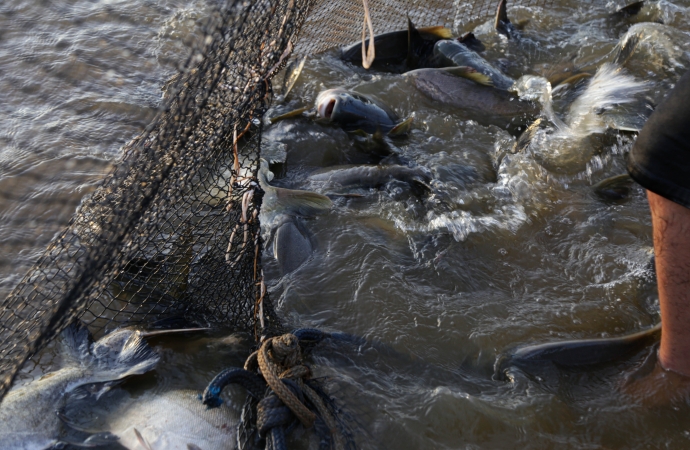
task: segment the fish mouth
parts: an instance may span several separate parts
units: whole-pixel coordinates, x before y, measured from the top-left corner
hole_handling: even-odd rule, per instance
[[[322,101],[317,108],[319,117],[331,120],[331,118],[337,102],[335,97],[328,97]]]

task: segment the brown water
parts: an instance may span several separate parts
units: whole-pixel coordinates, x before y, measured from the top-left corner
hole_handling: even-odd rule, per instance
[[[617,132],[584,140],[567,140],[557,155],[549,146],[514,155],[506,154],[515,140],[505,129],[481,125],[459,111],[429,101],[398,75],[368,73],[341,63],[334,52],[309,59],[292,95],[268,114],[276,114],[312,103],[321,90],[341,86],[378,97],[402,117],[415,116],[413,132],[397,145],[403,158],[432,170],[435,196],[416,196],[401,182],[378,189],[358,189],[361,198],[338,198],[331,213],[306,223],[320,245],[310,260],[296,271],[281,278],[269,250],[264,255],[265,270],[278,311],[289,325],[348,332],[382,343],[374,350],[331,345],[313,354],[316,376],[329,376],[333,393],[359,422],[358,445],[365,448],[690,448],[687,402],[647,409],[619,392],[625,375],[634,370],[648,350],[606,367],[539,378],[511,369],[509,381],[494,379],[493,366],[498,354],[518,344],[623,334],[649,327],[658,321],[656,293],[647,268],[651,253],[651,225],[644,191],[636,186],[626,202],[607,203],[592,193],[592,184],[625,171],[624,158],[635,137]],[[10,289],[117,157],[119,147],[139,131],[156,112],[162,83],[187,54],[182,40],[202,13],[202,2],[29,2],[17,0],[0,4],[0,79],[3,110],[0,172],[3,256],[0,285],[4,294]],[[646,101],[657,102],[687,67],[688,2],[650,2],[635,21],[612,21],[605,7],[513,8],[512,19],[530,19],[521,43],[505,42],[483,24],[475,32],[487,45],[486,57],[512,76],[555,73],[572,61],[582,66],[601,64],[632,22],[661,19],[680,30],[680,42],[664,43],[666,51],[643,50],[628,63],[629,74],[648,82]],[[371,160],[344,131],[301,119],[269,125],[264,139],[286,144],[288,162],[274,184],[328,191],[303,181],[316,168]],[[186,343],[178,337],[166,344],[165,361],[153,377],[159,389],[171,386],[200,389],[222,367],[240,362],[197,337]],[[564,119],[576,93],[555,98],[555,111]]]

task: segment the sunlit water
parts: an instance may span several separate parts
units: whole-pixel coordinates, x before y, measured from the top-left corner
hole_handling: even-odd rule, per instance
[[[414,115],[414,126],[408,138],[395,142],[403,159],[433,171],[433,195],[416,196],[406,184],[393,182],[381,188],[355,190],[362,198],[337,197],[332,212],[306,222],[319,244],[312,258],[298,270],[281,278],[269,246],[263,257],[271,295],[281,317],[290,325],[348,332],[380,342],[391,351],[337,347],[316,350],[312,358],[317,376],[328,376],[332,393],[359,422],[358,443],[362,448],[685,448],[690,446],[689,406],[683,403],[649,410],[618,392],[625,374],[634,369],[645,353],[594,371],[560,373],[555,379],[541,380],[513,370],[511,382],[493,379],[495,357],[515,345],[567,338],[609,336],[638,330],[658,322],[656,295],[647,268],[651,254],[651,225],[644,191],[636,186],[627,202],[606,203],[590,187],[602,179],[625,172],[625,158],[635,134],[609,131],[546,139],[515,155],[510,152],[516,138],[503,129],[479,124],[460,111],[429,101],[399,75],[372,73],[340,63],[334,51],[310,58],[291,95],[268,113],[274,115],[313,103],[319,91],[340,86],[379,98],[403,118]],[[119,157],[119,147],[141,130],[159,106],[160,86],[187,54],[183,41],[202,14],[204,2],[32,2],[16,0],[0,4],[1,135],[0,160],[2,264],[0,285],[3,295],[17,282],[81,199]],[[637,19],[612,21],[605,6],[509,9],[513,20],[530,19],[520,42],[507,42],[480,23],[475,33],[487,46],[486,57],[516,79],[525,74],[551,76],[574,66],[596,69],[608,61],[620,38],[635,20],[662,20],[668,27],[645,30],[645,41],[626,66],[625,76],[645,85],[626,112],[658,102],[688,66],[688,2],[647,4]],[[330,192],[304,180],[312,170],[337,164],[372,162],[372,158],[343,130],[297,118],[266,127],[265,142],[286,144],[287,162],[272,184]],[[158,340],[165,361],[155,373],[126,385],[130,390],[178,388],[199,389],[224,366],[240,365],[249,345],[235,337],[219,341],[207,336]],[[581,87],[553,96],[553,115],[572,128],[585,112],[570,107],[585,89]],[[232,403],[239,409],[242,397],[240,390],[231,392]]]

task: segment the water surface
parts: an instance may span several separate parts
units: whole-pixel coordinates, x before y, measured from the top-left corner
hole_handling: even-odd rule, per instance
[[[651,326],[659,320],[655,288],[648,269],[651,252],[651,224],[644,190],[635,186],[628,200],[608,203],[594,194],[592,184],[625,171],[625,158],[635,134],[608,132],[564,145],[509,154],[515,137],[502,128],[482,125],[460,111],[431,102],[400,76],[367,72],[340,62],[335,51],[310,58],[292,94],[268,113],[276,114],[312,103],[321,90],[342,86],[381,99],[401,117],[415,116],[410,137],[396,143],[403,159],[431,169],[435,195],[415,195],[404,182],[358,191],[360,198],[337,197],[332,212],[306,222],[319,245],[312,258],[295,272],[281,277],[268,245],[263,258],[271,296],[287,325],[348,332],[381,343],[377,348],[324,347],[312,356],[316,376],[328,376],[328,387],[359,422],[358,443],[362,448],[685,448],[690,444],[686,402],[650,409],[621,394],[618,387],[649,350],[606,367],[539,378],[513,369],[508,381],[494,378],[493,364],[500,353],[518,344],[623,334]],[[0,101],[1,266],[0,292],[7,293],[118,157],[120,148],[147,124],[160,105],[160,86],[187,54],[190,43],[184,41],[207,7],[202,1],[35,2],[12,0],[0,5]],[[510,75],[552,75],[572,65],[595,68],[605,60],[633,21],[660,20],[687,36],[690,3],[649,2],[638,18],[612,22],[606,6],[557,4],[552,8],[512,8],[511,19],[530,19],[521,42],[508,42],[493,33],[489,24],[478,24],[475,34],[487,44],[486,58]],[[298,118],[266,127],[265,142],[284,143],[288,158],[274,185],[330,191],[304,181],[312,170],[337,164],[370,162],[374,159],[342,130]],[[129,389],[200,388],[225,365],[239,365],[248,346],[199,336],[156,341],[164,353],[164,363],[155,373],[124,386]],[[668,52],[642,52],[629,62],[628,73],[649,84],[643,100],[655,105],[688,65],[684,43],[672,44]],[[563,119],[578,91],[554,99],[555,112]],[[241,391],[231,391],[231,401],[239,409]],[[24,376],[37,375],[41,368],[27,367]],[[307,436],[296,439],[307,447]],[[267,238],[271,222],[265,217]]]

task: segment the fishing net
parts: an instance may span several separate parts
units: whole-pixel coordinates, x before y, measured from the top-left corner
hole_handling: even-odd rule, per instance
[[[227,327],[261,336],[274,336],[285,330],[265,291],[260,258],[263,243],[258,218],[263,194],[255,180],[261,144],[262,118],[272,99],[271,79],[286,63],[291,55],[312,53],[358,41],[361,37],[363,10],[360,1],[264,0],[248,2],[228,0],[208,17],[202,47],[194,51],[183,71],[168,82],[162,110],[144,131],[124,147],[121,160],[93,194],[84,200],[67,228],[54,239],[40,259],[4,301],[0,313],[0,396],[5,393],[21,366],[76,317],[97,333],[129,324],[179,317],[201,324]],[[371,1],[370,10],[376,34],[403,28],[406,14],[419,26],[446,25],[460,32],[470,23],[493,15],[495,1]],[[521,4],[545,4],[550,0],[527,0]]]

